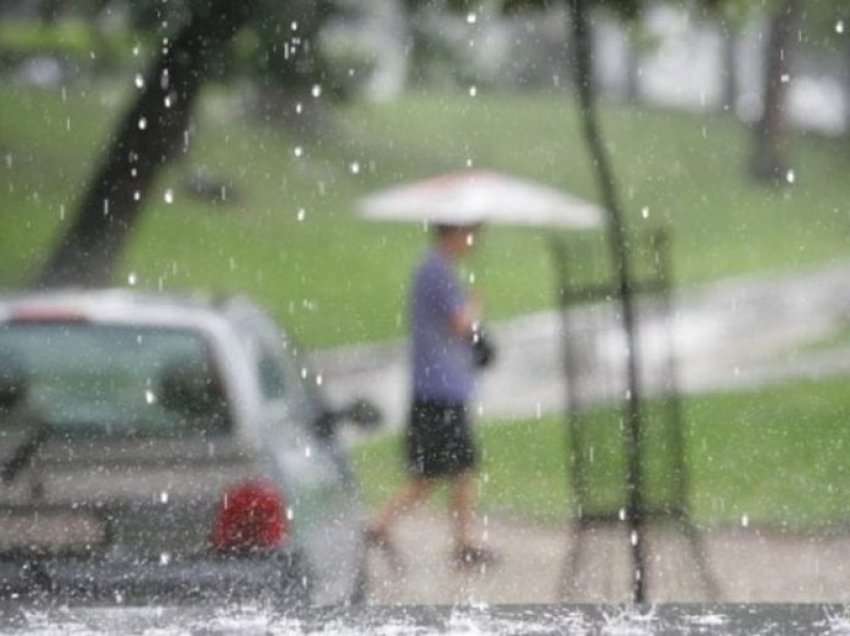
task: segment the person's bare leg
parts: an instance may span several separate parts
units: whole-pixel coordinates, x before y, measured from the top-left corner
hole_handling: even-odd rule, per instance
[[[435,485],[434,480],[426,478],[415,478],[407,483],[392,497],[372,523],[369,528],[377,536],[384,536],[388,528],[401,516],[429,497],[433,492]]]
[[[465,471],[452,479],[451,486],[451,495],[449,503],[449,508],[454,530],[455,545],[458,549],[472,545],[472,534],[475,518],[476,495],[477,483],[475,474],[470,471]]]

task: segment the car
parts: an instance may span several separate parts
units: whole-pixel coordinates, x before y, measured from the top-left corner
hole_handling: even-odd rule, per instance
[[[265,312],[245,298],[203,299],[121,289],[36,292],[0,297],[0,594],[6,598],[71,599],[77,601],[162,602],[185,598],[265,599],[286,604],[331,604],[363,601],[366,583],[365,554],[358,487],[336,429],[345,418],[366,426],[376,424],[380,414],[365,401],[334,411],[296,344]]]

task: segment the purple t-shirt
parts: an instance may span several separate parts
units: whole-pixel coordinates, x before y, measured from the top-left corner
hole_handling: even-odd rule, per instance
[[[471,396],[474,386],[474,368],[470,346],[464,339],[453,332],[451,326],[451,316],[462,309],[466,302],[465,294],[458,281],[451,263],[437,249],[430,251],[415,273],[410,305],[412,340],[413,393],[415,399],[455,403],[466,403]]]

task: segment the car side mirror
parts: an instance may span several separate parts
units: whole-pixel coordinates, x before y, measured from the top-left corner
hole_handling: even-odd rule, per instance
[[[359,398],[354,401],[342,412],[342,416],[360,427],[364,429],[373,429],[379,426],[383,419],[383,415],[380,409],[372,402],[363,398]]]

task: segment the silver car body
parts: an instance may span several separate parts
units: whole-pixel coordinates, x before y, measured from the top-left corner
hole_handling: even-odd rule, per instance
[[[218,303],[124,290],[37,293],[0,297],[0,332],[15,346],[14,329],[36,325],[81,325],[137,330],[141,348],[148,329],[195,335],[205,344],[226,396],[230,425],[226,433],[134,436],[108,433],[80,436],[53,433],[44,440],[19,476],[0,486],[0,581],[9,595],[23,594],[36,583],[53,593],[71,592],[121,601],[139,595],[168,599],[181,594],[300,596],[319,604],[340,603],[362,596],[364,570],[358,492],[342,451],[333,436],[316,436],[313,424],[326,407],[294,345],[263,311],[242,298]],[[209,540],[227,490],[259,478],[271,482],[284,496],[288,526],[286,542],[272,553],[229,558],[213,552]],[[26,441],[27,427],[0,423],[0,463]],[[137,388],[151,404],[158,400],[155,380]],[[264,388],[263,369],[271,369],[271,386]],[[27,549],[27,541],[44,544],[37,553]]]

